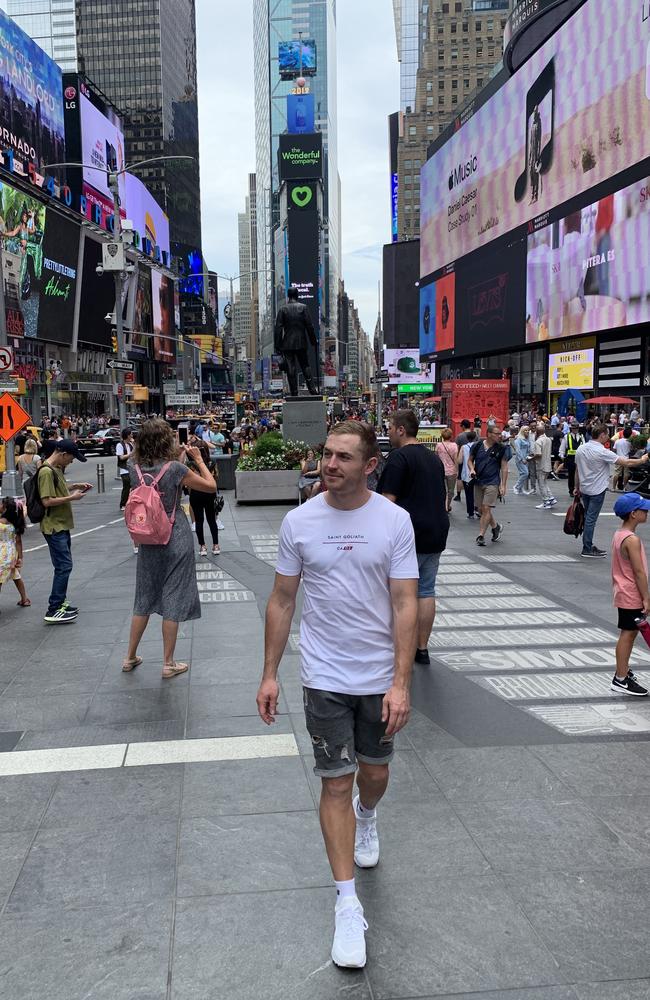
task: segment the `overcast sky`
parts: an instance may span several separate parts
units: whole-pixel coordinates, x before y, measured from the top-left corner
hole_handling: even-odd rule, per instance
[[[338,109],[339,168],[342,186],[342,229],[343,275],[348,293],[356,300],[364,328],[372,336],[377,316],[377,284],[381,277],[381,246],[390,240],[390,201],[387,115],[399,109],[399,74],[391,0],[345,0],[337,4],[338,30]],[[197,0],[198,68],[204,254],[210,268],[224,274],[238,274],[237,211],[243,211],[249,172],[255,171],[252,20],[253,0],[238,0],[227,5],[227,12],[215,17],[215,0]]]

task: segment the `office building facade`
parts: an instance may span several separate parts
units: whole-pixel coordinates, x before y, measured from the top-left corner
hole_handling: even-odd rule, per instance
[[[195,0],[76,0],[77,49],[79,70],[95,83],[124,116],[127,163],[132,164],[158,156],[189,156],[194,159],[185,163],[165,163],[144,168],[137,173],[169,216],[171,241],[181,247],[201,250],[201,232]]]
[[[7,12],[15,21],[61,68],[65,72],[73,72],[77,70],[77,56],[75,10],[75,0],[7,0],[6,7]]]
[[[475,92],[484,86],[502,62],[503,32],[509,12],[513,5],[512,0],[428,0],[419,4],[418,65],[413,89],[414,29],[412,21],[408,37],[406,25],[396,23],[398,47],[408,54],[408,61],[403,56],[401,68],[403,93],[406,79],[413,102],[401,110],[397,162],[398,183],[397,204],[397,232],[399,240],[419,238],[420,229],[420,170],[426,161],[428,146],[450,123]],[[403,0],[402,8],[409,8],[408,0]]]
[[[257,245],[259,276],[259,335],[262,355],[272,354],[274,317],[283,284],[283,276],[276,260],[276,238],[280,225],[280,209],[278,165],[279,136],[287,131],[287,97],[294,89],[295,81],[281,81],[278,56],[279,43],[299,39],[315,39],[318,63],[316,75],[308,79],[309,89],[315,100],[315,130],[322,132],[324,153],[323,242],[321,288],[321,353],[332,343],[336,344],[338,323],[337,302],[341,266],[340,191],[337,149],[336,6],[336,0],[254,0],[255,104],[257,197]]]
[[[234,305],[235,321],[235,342],[245,348],[247,360],[256,361],[258,354],[257,334],[258,328],[257,256],[257,235],[256,174],[250,174],[244,212],[238,214],[239,270],[240,274],[239,295]]]

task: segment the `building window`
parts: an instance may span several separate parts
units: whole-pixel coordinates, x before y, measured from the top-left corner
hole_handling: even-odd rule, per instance
[[[444,14],[448,14],[449,12],[449,3],[443,3],[442,6],[442,13]]]
[[[440,95],[438,99],[438,106],[440,107],[444,106],[444,96],[442,95]]]
[[[409,126],[409,136],[417,136],[417,127],[415,126]]]
[[[452,23],[451,26],[451,32],[452,34],[456,34],[457,32],[457,25],[456,23]]]
[[[483,78],[478,78],[477,81],[477,87],[482,87],[483,85]]]
[[[457,90],[458,88],[458,81],[457,79],[453,79],[452,82],[451,87],[452,85],[452,90]]]
[[[415,161],[414,159],[414,168],[418,169],[421,168],[421,161],[420,159],[416,159]]]
[[[409,171],[412,167],[412,161],[410,160],[405,160],[404,159],[403,164],[404,169],[409,169]]]
[[[433,89],[433,85],[432,81],[427,81],[426,84],[426,91],[430,93]]]
[[[482,30],[482,23],[481,21],[477,21],[476,24],[476,30],[477,32],[481,32]]]
[[[462,29],[463,33],[468,33],[469,27],[467,22],[463,22]]]
[[[438,59],[439,61],[443,61],[444,59],[444,50],[439,49],[438,52]]]
[[[451,102],[454,105],[458,103],[458,99],[457,95],[452,95]]]
[[[428,135],[432,135],[434,131],[434,127],[430,125],[428,126],[427,127],[427,133]]]
[[[463,82],[464,88],[465,89],[469,89],[470,84],[470,80],[467,78],[465,78]]]
[[[438,87],[439,91],[444,91],[445,86],[445,82],[444,79],[439,79],[438,83]]]
[[[462,11],[462,2],[456,2],[455,5],[455,12],[457,13],[461,13]]]

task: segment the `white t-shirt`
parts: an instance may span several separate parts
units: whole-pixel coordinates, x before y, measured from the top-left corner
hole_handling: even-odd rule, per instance
[[[323,493],[287,514],[282,524],[276,572],[286,576],[302,575],[304,592],[300,634],[302,684],[308,688],[352,695],[384,694],[392,685],[394,672],[393,618],[388,579],[418,579],[419,574],[412,523],[407,512],[377,493],[371,493],[369,500],[359,509],[342,511],[330,506]]]
[[[595,496],[608,490],[610,477],[613,471],[612,467],[618,460],[618,455],[614,452],[607,449],[597,441],[591,440],[579,447],[576,453],[576,461],[579,477],[579,488],[581,492],[589,496]]]
[[[631,444],[630,439],[624,437],[616,440],[613,446],[613,449],[618,456],[625,458],[629,458],[631,450]]]
[[[118,459],[128,458],[134,450],[132,445],[122,442],[118,442],[116,449],[116,455]],[[130,472],[128,468],[119,468],[120,475],[125,476],[129,476]]]

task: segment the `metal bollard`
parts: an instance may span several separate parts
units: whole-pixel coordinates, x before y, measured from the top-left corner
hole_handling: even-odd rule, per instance
[[[103,464],[98,464],[97,469],[97,493],[102,495],[105,491],[105,472]]]

